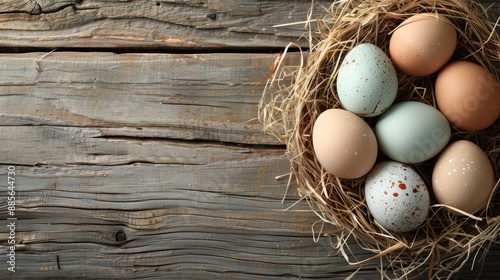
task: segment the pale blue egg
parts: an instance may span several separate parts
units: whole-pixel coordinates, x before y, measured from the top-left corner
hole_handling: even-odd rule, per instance
[[[389,57],[378,47],[369,43],[364,43],[354,47],[345,57],[338,71],[336,87],[338,96],[343,107],[347,110],[363,117],[371,117],[380,115],[389,108],[396,98],[398,87],[397,73]]]
[[[399,162],[406,163],[417,163],[425,161],[435,156],[444,149],[449,141],[451,134],[450,126],[447,120],[442,113],[433,107],[421,102],[413,101],[406,101],[394,105],[381,116],[377,122],[375,129],[376,137],[381,151],[390,158]]]

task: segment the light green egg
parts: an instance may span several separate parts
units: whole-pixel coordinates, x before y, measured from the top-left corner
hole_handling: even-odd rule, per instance
[[[425,161],[435,156],[442,151],[449,141],[451,134],[450,126],[443,114],[433,107],[423,103],[414,101],[406,101],[394,105],[388,110],[380,116],[375,128],[375,132],[379,146],[382,152],[390,158],[396,161],[404,163],[417,163]]]

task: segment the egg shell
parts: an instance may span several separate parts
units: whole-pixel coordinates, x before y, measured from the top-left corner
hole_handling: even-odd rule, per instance
[[[394,105],[378,119],[375,129],[375,132],[379,146],[383,153],[393,160],[405,163],[417,163],[425,161],[435,156],[442,151],[449,141],[451,134],[450,126],[447,120],[438,110],[433,107],[423,103],[414,101],[406,101]]]
[[[441,154],[435,164],[432,176],[432,188],[438,203],[448,205],[473,215],[477,211],[484,209],[495,185],[494,174],[493,168],[488,158],[481,148],[472,142],[465,140],[459,140],[449,145]],[[451,211],[456,214],[460,212]]]
[[[368,117],[378,116],[389,108],[396,98],[398,87],[397,73],[388,56],[378,47],[369,43],[364,43],[356,46],[347,54],[340,66],[337,77],[337,94],[343,107],[347,110],[361,116]]]
[[[440,71],[437,77],[435,87],[435,94],[437,105],[440,110],[453,125],[463,130],[470,131],[478,131],[486,128],[494,123],[500,115],[500,84],[497,79],[485,68],[472,62],[462,61],[457,61],[449,64]]]
[[[376,164],[367,176],[364,189],[367,206],[370,212],[376,221],[386,229],[397,232],[406,232],[414,230],[420,226],[425,220],[428,214],[430,205],[430,200],[429,193],[425,184],[420,175],[407,165],[392,161],[387,161]]]
[[[368,173],[375,163],[378,150],[376,139],[374,133],[368,124],[358,116],[352,113],[342,109],[329,109],[319,115],[314,124],[312,137],[314,150],[316,157],[325,170],[332,174],[341,178],[351,179],[360,177]]]
[[[393,62],[399,70],[411,76],[420,77],[429,75],[437,71],[447,63],[454,53],[457,43],[457,34],[454,26],[445,16],[434,13],[421,13],[413,16],[405,20],[393,33],[390,40],[389,52]]]

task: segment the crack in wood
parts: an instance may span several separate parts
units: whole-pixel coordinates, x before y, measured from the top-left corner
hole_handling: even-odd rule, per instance
[[[214,108],[221,109],[231,109],[231,108],[227,106],[223,106],[206,104],[202,104],[186,103],[173,102],[169,102],[163,101],[165,102],[161,102],[161,104],[170,105],[187,106],[204,107]]]
[[[59,12],[69,7],[71,7],[76,10],[76,5],[80,4],[83,0],[32,0],[36,4],[35,8],[31,13],[31,14],[36,15],[44,14],[55,13]]]
[[[250,150],[242,151],[242,153],[252,153],[251,149],[260,150],[285,150],[286,145],[280,144],[251,144],[234,142],[203,139],[192,139],[160,137],[144,137],[136,136],[114,135],[102,135],[94,137],[113,141],[130,141],[134,142],[139,141],[144,143],[147,142],[162,142],[173,143],[186,144],[195,146],[199,147],[204,146],[217,146],[232,147],[244,149],[248,149]],[[107,155],[100,153],[95,153],[92,155]]]

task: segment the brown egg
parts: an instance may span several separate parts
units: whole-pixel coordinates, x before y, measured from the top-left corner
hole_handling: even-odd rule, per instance
[[[312,137],[314,150],[316,157],[325,170],[330,173],[341,178],[348,179],[358,178],[368,173],[375,163],[378,150],[376,138],[374,133],[370,127],[363,119],[351,112],[340,109],[329,109],[320,114],[314,124]]]
[[[427,13],[423,13],[411,17],[404,21],[394,32],[390,40],[390,45],[389,50],[392,61],[400,71],[412,76],[419,77],[429,75],[437,71],[446,64],[453,54],[457,43],[457,37],[454,25],[445,17],[439,14]]]
[[[485,153],[475,144],[469,141],[464,140],[460,140],[449,145],[442,153],[439,157],[433,170],[432,179],[432,187],[438,203],[454,207],[470,214],[473,214],[478,211],[484,209],[495,185],[494,174],[492,166]],[[455,210],[451,212],[458,214]]]
[[[463,130],[472,131],[476,131],[484,129],[493,124],[500,115],[500,84],[497,80],[488,70],[481,66],[470,62],[462,61],[458,61],[449,64],[440,71],[437,77],[435,88],[435,96],[438,107],[445,117],[455,126]]]

